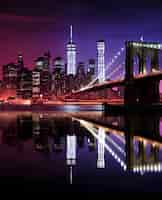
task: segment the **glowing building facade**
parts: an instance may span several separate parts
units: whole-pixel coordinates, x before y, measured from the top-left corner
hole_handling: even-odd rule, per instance
[[[32,74],[32,97],[35,98],[39,98],[40,94],[40,72],[38,71],[33,71]]]
[[[97,65],[98,79],[100,83],[104,81],[105,81],[105,42],[102,40],[98,41],[97,42]]]
[[[76,73],[76,45],[77,44],[73,43],[73,35],[72,26],[70,26],[70,41],[67,45],[67,75],[71,75],[69,74],[75,75]]]

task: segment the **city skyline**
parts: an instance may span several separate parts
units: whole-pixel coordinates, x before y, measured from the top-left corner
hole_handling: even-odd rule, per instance
[[[94,0],[93,2],[89,1],[72,1],[66,2],[65,0],[57,1],[39,1],[39,8],[36,10],[38,4],[37,0],[34,4],[31,0],[27,4],[17,0],[13,0],[12,3],[2,1],[2,6],[0,9],[0,24],[2,23],[4,28],[0,36],[6,36],[6,42],[7,50],[2,52],[0,62],[5,60],[3,72],[6,87],[13,88],[12,83],[17,87],[14,83],[20,75],[22,81],[29,81],[31,86],[31,73],[35,73],[32,75],[33,81],[41,82],[39,90],[43,92],[43,86],[47,89],[45,85],[46,80],[53,93],[59,86],[58,75],[60,80],[66,80],[65,88],[68,87],[70,91],[84,88],[89,83],[98,79],[100,83],[106,80],[120,79],[124,77],[125,63],[125,53],[124,49],[126,41],[156,42],[160,43],[162,32],[160,25],[161,16],[160,15],[160,9],[162,5],[158,0],[154,2],[146,1],[141,2],[137,0],[135,4],[125,0],[121,2],[105,1]],[[60,57],[64,59],[57,62],[64,62],[65,71],[64,78],[62,72],[58,69],[53,72],[53,59]],[[90,59],[96,59],[96,65],[94,71],[98,73],[89,76],[88,67]],[[33,71],[24,70],[24,68],[19,75],[19,67],[16,60],[17,55],[22,53],[23,59],[23,64],[21,66]],[[152,67],[152,58],[147,55],[144,62],[147,69],[150,63]],[[134,62],[135,68],[133,73],[138,74],[138,59]],[[161,69],[162,60],[160,58],[158,62],[159,69]],[[147,21],[151,22],[155,21],[153,29]],[[10,30],[10,37],[4,32],[9,28]],[[121,57],[121,61],[115,63],[117,57]],[[26,77],[30,76],[30,80],[24,79],[24,72]],[[16,63],[10,66],[6,63]],[[73,36],[72,27],[74,27],[74,38]],[[6,59],[4,54],[11,57]],[[160,91],[162,91],[162,84],[160,84]],[[51,54],[45,55],[47,51]],[[14,58],[10,55],[14,53]],[[52,81],[55,86],[51,86]],[[12,76],[14,70],[14,79]],[[73,75],[72,79],[69,75]],[[160,21],[157,21],[157,16]],[[160,52],[157,56],[160,57]],[[115,67],[117,72],[114,72]],[[48,70],[49,75],[46,74]],[[118,8],[120,12],[117,12]],[[4,40],[2,43],[2,49]],[[103,41],[101,44],[99,41]],[[39,78],[39,80],[33,80]]]
[[[36,1],[33,2],[30,0],[26,3],[18,0],[13,0],[12,3],[8,1],[2,1],[0,11],[0,24],[3,28],[0,34],[0,40],[1,44],[0,49],[1,53],[0,58],[0,65],[6,64],[5,60],[14,60],[18,52],[22,52],[24,56],[26,66],[32,67],[34,58],[39,56],[43,52],[49,49],[53,57],[60,56],[64,57],[65,55],[64,47],[68,41],[68,28],[72,23],[75,28],[75,34],[74,39],[78,45],[78,58],[81,62],[96,55],[95,42],[100,39],[106,40],[108,51],[106,58],[107,63],[110,56],[122,45],[125,40],[135,40],[139,39],[141,35],[144,35],[144,39],[150,41],[158,41],[162,42],[162,31],[160,26],[162,19],[160,14],[162,5],[160,1],[137,1],[133,3],[125,0],[121,2],[107,1],[85,1],[68,1],[68,4],[65,0],[59,1]],[[10,48],[5,49],[7,44]],[[7,33],[11,33],[9,37]]]

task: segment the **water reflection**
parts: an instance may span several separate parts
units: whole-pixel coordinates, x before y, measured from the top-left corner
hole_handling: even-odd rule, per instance
[[[160,116],[156,115],[156,116],[141,115],[143,116],[136,115],[122,116],[109,116],[95,115],[90,116],[84,115],[75,116],[77,120],[97,139],[98,143],[98,161],[97,168],[104,168],[105,164],[104,157],[104,150],[106,149],[114,159],[121,167],[125,171],[131,171],[135,173],[139,173],[142,175],[146,172],[158,172],[162,171],[162,164],[160,160],[159,153],[162,146],[161,130],[160,123]]]
[[[143,175],[150,172],[158,173],[162,171],[162,159],[161,154],[162,142],[160,122],[160,115],[151,116],[145,115],[140,116],[134,115],[130,116],[104,116],[100,113],[66,113],[32,113],[28,112],[24,113],[9,113],[0,113],[0,133],[1,145],[7,144],[9,148],[16,148],[18,152],[22,152],[24,149],[24,142],[28,140],[32,140],[34,151],[44,154],[65,154],[64,160],[68,169],[68,175],[70,184],[73,184],[73,171],[79,163],[80,156],[79,149],[85,149],[84,157],[90,157],[94,151],[96,158],[95,156],[96,169],[102,170],[109,169],[107,153],[111,157],[124,172],[131,172],[131,173]],[[88,168],[89,163],[86,164]]]

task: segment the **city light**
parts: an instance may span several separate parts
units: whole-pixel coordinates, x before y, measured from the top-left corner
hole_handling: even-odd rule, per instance
[[[137,42],[133,42],[133,46],[137,47],[141,47],[155,49],[159,49],[160,50],[162,46],[161,44],[151,44],[142,42],[142,43]]]
[[[69,41],[66,46],[66,52],[67,58],[66,62],[63,57],[57,57],[52,60],[52,70],[51,67],[51,55],[49,51],[44,53],[44,55],[37,58],[33,70],[30,70],[24,67],[23,55],[18,55],[17,63],[10,63],[7,65],[3,66],[4,79],[1,84],[3,89],[12,88],[15,92],[14,98],[31,99],[31,105],[46,105],[70,103],[86,101],[93,101],[100,104],[108,101],[110,94],[109,93],[108,89],[111,89],[114,93],[113,97],[109,101],[111,104],[115,104],[114,98],[117,104],[124,104],[126,96],[124,95],[126,79],[131,79],[143,81],[147,77],[159,78],[162,73],[159,67],[159,51],[162,45],[159,43],[138,41],[140,42],[132,41],[127,41],[126,46],[122,46],[109,60],[111,61],[105,66],[106,45],[104,40],[97,41],[97,50],[96,63],[94,58],[90,58],[89,60],[88,66],[83,62],[77,62],[76,58],[77,54],[76,45],[73,41],[73,28],[71,24],[70,29],[70,34]],[[135,74],[133,66],[128,66],[127,58],[133,60],[136,55],[140,53],[140,59],[142,59],[142,51],[138,52],[144,48],[151,60],[151,68],[150,72],[146,72],[145,63],[140,68],[141,73]],[[7,96],[6,99],[1,98],[1,105],[10,102],[11,96]],[[135,52],[133,53],[132,58],[126,57],[129,51]],[[125,55],[126,64],[122,57],[126,49],[127,53]],[[113,88],[119,88],[118,90],[114,90]],[[135,102],[139,104],[140,100]],[[141,100],[138,96],[136,99]],[[120,101],[116,100],[120,97]],[[102,96],[100,93],[101,90]]]
[[[133,167],[133,172],[136,173],[141,173],[141,172],[145,173],[148,172],[146,173],[150,172],[148,173],[153,172],[151,173],[156,172],[154,173],[161,172],[162,170],[162,164],[160,163],[155,163],[157,164],[152,164],[138,165]]]

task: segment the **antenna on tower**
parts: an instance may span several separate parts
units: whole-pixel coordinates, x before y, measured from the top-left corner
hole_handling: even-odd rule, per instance
[[[74,26],[70,25],[70,43],[72,43],[73,39],[73,27]]]

